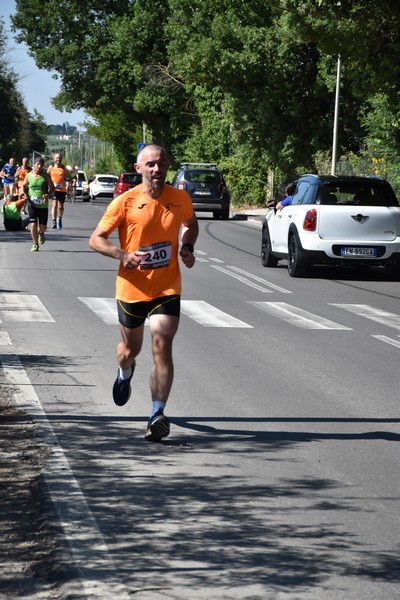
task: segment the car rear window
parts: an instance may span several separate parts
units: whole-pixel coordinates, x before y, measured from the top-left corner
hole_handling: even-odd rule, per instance
[[[192,183],[209,183],[214,184],[220,182],[220,175],[217,171],[213,172],[214,171],[196,170],[192,170],[190,171],[185,171],[184,176],[185,180]]]
[[[136,185],[140,183],[141,183],[142,177],[140,174],[136,173],[126,173],[122,175],[121,182],[125,184]]]
[[[387,182],[370,180],[372,182],[340,182],[328,183],[321,186],[320,195],[320,201],[322,205],[337,205],[341,206],[345,205],[364,206],[398,206],[398,201],[391,187]]]
[[[99,177],[97,178],[99,182],[104,183],[116,183],[118,178],[109,176],[111,177],[102,176],[104,177]]]

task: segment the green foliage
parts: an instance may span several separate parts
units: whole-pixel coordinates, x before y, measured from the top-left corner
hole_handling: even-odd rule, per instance
[[[33,148],[41,152],[45,147],[45,125],[41,116],[36,111],[33,116],[28,113],[22,97],[18,89],[18,74],[8,66],[6,43],[3,21],[0,19],[0,143],[0,161],[3,165],[12,155],[18,163],[24,155],[29,155]]]
[[[37,0],[16,0],[17,14],[12,18],[20,40],[26,43],[39,66],[56,71],[61,82],[61,90],[54,102],[59,109],[84,108],[92,119],[88,129],[91,134],[112,144],[115,150],[114,158],[122,168],[131,168],[145,123],[149,138],[168,147],[175,167],[182,160],[216,162],[223,168],[235,201],[251,204],[262,202],[271,194],[271,184],[278,192],[284,182],[303,172],[328,168],[331,149],[335,93],[337,54],[343,55],[339,121],[339,143],[344,165],[355,165],[354,157],[366,158],[382,158],[392,174],[400,151],[398,82],[400,78],[400,47],[397,40],[400,23],[400,3],[396,0],[250,0],[153,0],[58,0],[57,6]]]

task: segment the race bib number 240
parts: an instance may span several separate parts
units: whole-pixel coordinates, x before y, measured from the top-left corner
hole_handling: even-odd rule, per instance
[[[149,270],[168,266],[170,262],[172,251],[172,247],[171,242],[162,242],[154,244],[150,246],[139,246],[138,251],[146,253],[141,257],[140,270]]]

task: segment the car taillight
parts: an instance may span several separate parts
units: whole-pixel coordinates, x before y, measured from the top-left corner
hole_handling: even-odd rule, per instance
[[[221,182],[219,186],[220,191],[221,193],[225,193],[226,191],[226,186],[225,182]]]
[[[181,180],[178,185],[178,188],[181,189],[185,189],[186,187],[184,180]]]
[[[303,229],[307,231],[314,231],[316,230],[317,222],[317,213],[316,209],[310,209],[306,214],[303,225]]]

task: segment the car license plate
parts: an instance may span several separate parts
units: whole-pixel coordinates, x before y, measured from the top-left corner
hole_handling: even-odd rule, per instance
[[[212,194],[211,190],[196,190],[194,193],[195,195],[200,196],[210,196]]]
[[[343,247],[341,250],[341,255],[344,256],[371,256],[376,257],[377,253],[376,248],[369,248],[347,247]]]

